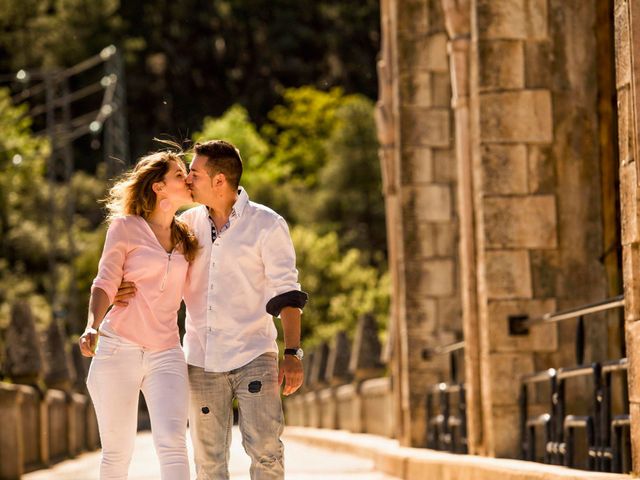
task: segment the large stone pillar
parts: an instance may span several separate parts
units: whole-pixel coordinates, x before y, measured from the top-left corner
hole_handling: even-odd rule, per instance
[[[640,195],[638,170],[640,103],[640,5],[636,1],[616,0],[614,13],[615,39],[616,83],[618,105],[618,132],[620,167],[620,187],[623,263],[623,278],[625,301],[626,342],[629,361],[628,375],[631,422],[632,468],[634,472],[640,471],[640,391],[640,356],[637,349],[640,344],[640,230],[639,225],[640,211],[639,207]]]
[[[451,342],[462,334],[458,279],[458,227],[456,209],[456,177],[451,108],[451,92],[444,17],[440,2],[425,0],[384,1],[382,3],[383,56],[379,65],[380,99],[377,112],[384,186],[393,290],[392,294],[391,331],[394,340],[393,365],[399,421],[399,437],[403,445],[421,446],[425,444],[425,396],[428,386],[442,380],[446,359],[423,360],[423,349]]]
[[[471,0],[470,126],[475,235],[477,313],[480,336],[480,360],[482,399],[483,444],[488,455],[514,457],[518,451],[518,382],[512,380],[538,369],[573,365],[574,325],[569,323],[558,326],[535,327],[527,337],[509,337],[508,316],[514,314],[534,315],[606,298],[606,278],[599,259],[602,252],[602,227],[596,103],[597,91],[595,55],[586,54],[595,50],[593,30],[596,2],[579,0]]]

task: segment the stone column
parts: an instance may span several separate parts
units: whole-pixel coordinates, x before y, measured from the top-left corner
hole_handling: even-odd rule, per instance
[[[518,382],[511,380],[542,368],[573,365],[574,325],[567,323],[559,326],[535,327],[528,337],[509,337],[507,316],[518,313],[532,315],[606,298],[606,278],[599,258],[602,252],[602,227],[596,105],[597,89],[595,56],[584,54],[595,50],[595,38],[592,29],[595,19],[595,3],[575,0],[525,0],[519,1],[471,0],[470,100],[475,229],[475,239],[482,403],[483,443],[489,455],[513,457],[518,453]],[[558,344],[556,329],[561,332],[562,343]]]
[[[628,373],[631,422],[632,470],[636,472],[640,471],[640,424],[637,420],[640,416],[640,356],[637,349],[640,344],[640,215],[639,203],[640,197],[638,167],[639,130],[640,109],[638,100],[640,96],[640,6],[635,2],[627,0],[615,0],[615,46],[616,84],[618,104],[618,132],[620,167],[620,189],[623,259],[623,277],[625,301],[626,342],[629,361],[629,369]]]
[[[378,125],[386,206],[392,283],[391,333],[393,337],[392,371],[394,376],[395,401],[399,406],[399,439],[403,445],[424,445],[425,395],[428,386],[440,380],[441,362],[424,361],[422,351],[426,348],[437,346],[461,331],[457,254],[458,229],[456,211],[456,181],[450,107],[451,90],[447,52],[447,36],[440,2],[425,0],[382,1],[382,22],[383,38],[382,61],[379,65],[380,99],[378,106]]]

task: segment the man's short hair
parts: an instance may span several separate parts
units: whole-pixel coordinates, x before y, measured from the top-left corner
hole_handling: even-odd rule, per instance
[[[195,154],[207,157],[206,167],[209,175],[212,177],[219,173],[223,173],[227,181],[233,188],[237,189],[239,185],[243,170],[242,161],[238,149],[230,143],[222,140],[212,140],[202,143],[195,143],[194,148]]]

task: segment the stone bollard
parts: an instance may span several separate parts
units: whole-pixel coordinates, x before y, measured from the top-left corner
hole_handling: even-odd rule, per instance
[[[49,389],[47,392],[43,403],[47,409],[48,428],[42,431],[44,437],[42,441],[48,445],[49,459],[53,462],[61,460],[69,456],[69,425],[67,399],[67,394],[61,390]]]
[[[65,391],[70,391],[76,377],[71,358],[69,353],[66,348],[66,338],[57,319],[54,318],[50,323],[42,338],[44,365],[44,379],[45,383],[48,387]]]
[[[351,345],[345,331],[340,331],[334,338],[331,346],[329,352],[325,374],[325,381],[329,384],[335,386],[347,383],[351,380],[352,376],[349,370],[349,365],[351,354]]]
[[[0,425],[2,425],[0,440],[0,480],[18,480],[24,472],[24,438],[22,429],[21,406],[25,393],[27,393],[28,387],[0,382]]]
[[[328,344],[324,343],[315,349],[312,364],[310,367],[310,386],[315,390],[305,394],[305,408],[308,422],[308,426],[317,428],[322,426],[322,413],[320,397],[320,391],[325,384],[325,375],[328,356],[329,352]]]
[[[365,314],[359,319],[357,327],[349,364],[349,371],[357,381],[380,376],[383,370],[384,366],[381,361],[381,344],[378,337],[378,328],[375,318],[370,314]]]
[[[6,333],[5,354],[6,361],[4,366],[5,374],[15,383],[37,386],[40,375],[42,363],[40,347],[33,314],[29,304],[26,300],[18,300],[11,305],[10,322]]]
[[[75,377],[75,381],[73,387],[75,391],[87,395],[88,393],[86,385],[86,381],[91,360],[89,357],[84,357],[81,353],[80,348],[76,341],[71,344],[71,356],[74,370],[76,374]]]
[[[350,355],[350,343],[346,333],[342,331],[337,334],[334,338],[329,349],[324,378],[325,383],[329,385],[328,387],[323,389],[318,392],[318,400],[321,414],[320,427],[334,429],[338,427],[336,392],[336,386],[341,385],[350,381],[351,375],[348,370]]]

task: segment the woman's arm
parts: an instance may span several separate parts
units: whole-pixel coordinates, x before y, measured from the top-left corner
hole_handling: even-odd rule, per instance
[[[109,299],[107,293],[99,287],[93,287],[91,293],[89,303],[89,307],[87,323],[85,330],[79,340],[79,344],[81,352],[84,356],[90,357],[94,355],[98,334],[97,330],[110,305]]]

